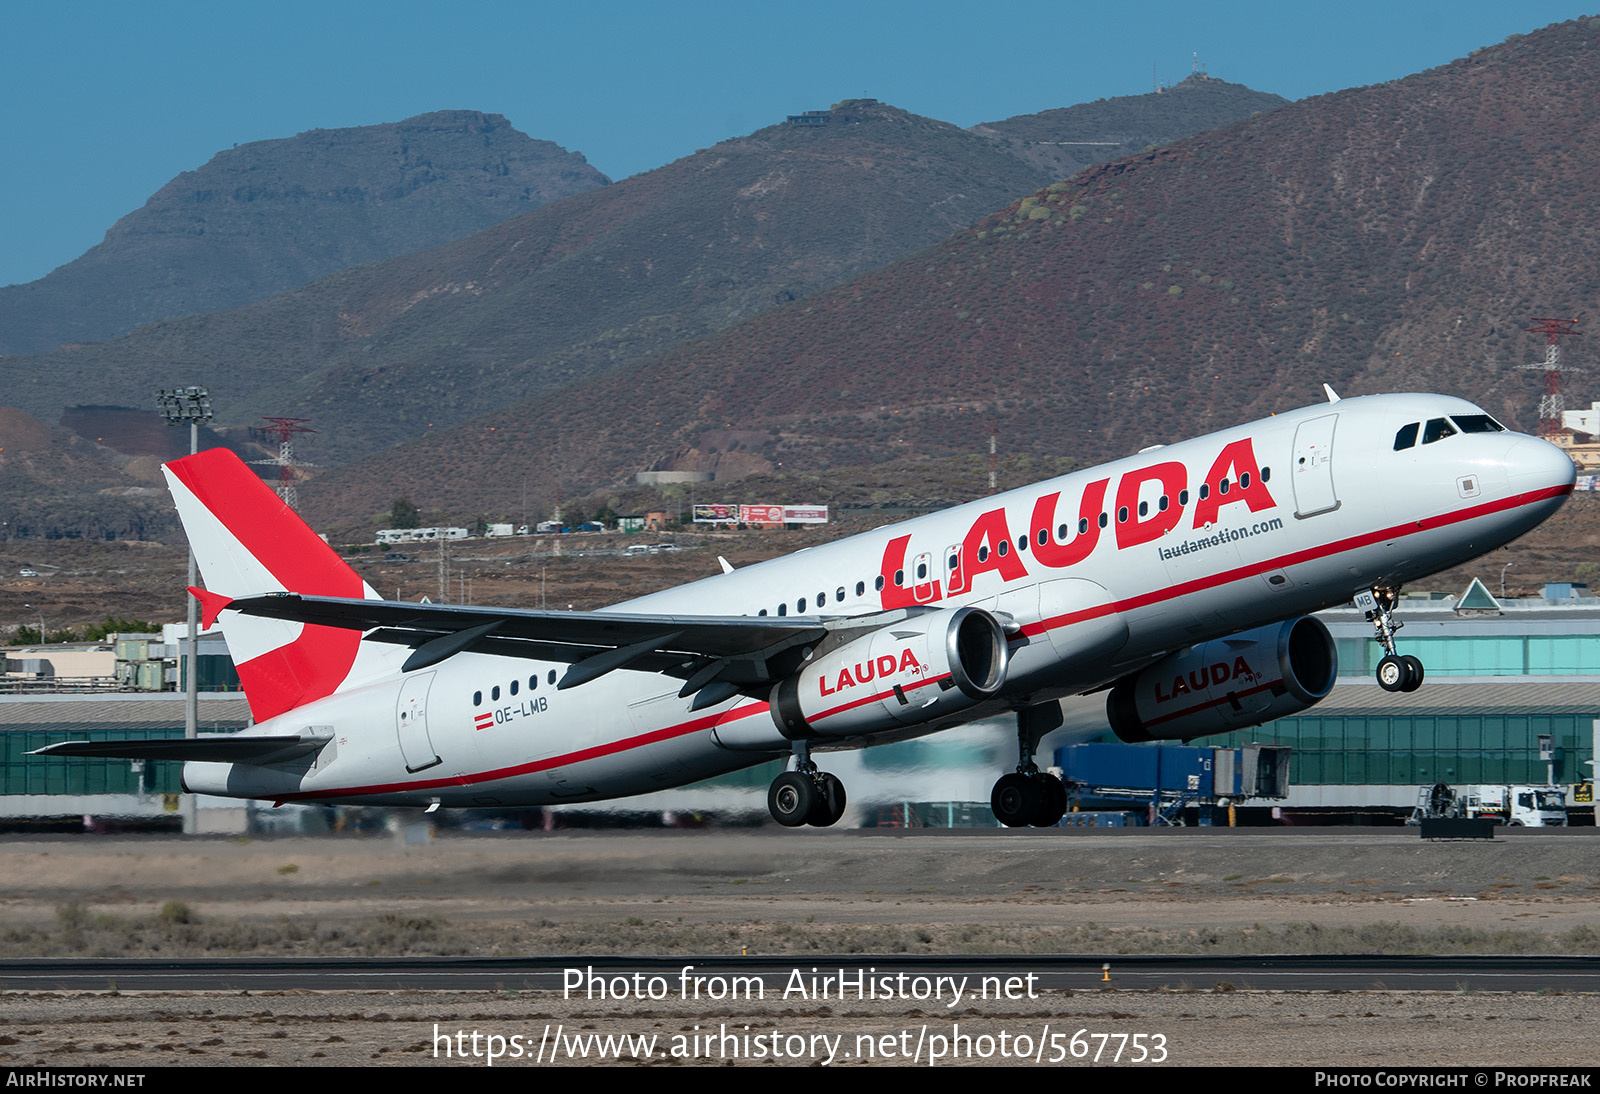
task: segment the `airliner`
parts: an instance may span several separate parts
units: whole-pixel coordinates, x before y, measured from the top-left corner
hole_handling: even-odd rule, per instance
[[[787,756],[767,795],[771,816],[785,827],[833,825],[845,812],[845,786],[817,763],[828,752],[914,738],[983,718],[1015,718],[1018,763],[998,777],[990,800],[996,818],[1008,827],[1055,825],[1067,805],[1063,784],[1034,760],[1042,736],[1063,724],[1063,701],[1104,691],[1108,728],[1124,741],[1186,740],[1248,727],[1306,710],[1329,694],[1338,669],[1334,643],[1312,611],[1351,601],[1364,608],[1384,654],[1375,671],[1382,688],[1407,692],[1423,684],[1423,663],[1394,648],[1400,587],[1509,543],[1551,515],[1574,489],[1575,465],[1553,444],[1510,431],[1473,403],[1430,393],[1341,398],[1325,387],[1327,402],[1017,489],[590,613],[384,601],[233,454],[217,449],[169,462],[164,471],[207,587],[194,589],[207,628],[220,618],[255,724],[228,738],[49,745],[41,754],[181,759],[186,791],[268,801],[439,807],[545,806],[638,796]]]

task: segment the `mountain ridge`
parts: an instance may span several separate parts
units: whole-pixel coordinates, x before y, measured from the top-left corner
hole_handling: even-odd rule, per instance
[[[517,213],[610,182],[579,154],[519,133],[502,115],[450,109],[374,126],[309,130],[290,137],[252,142],[219,152],[201,167],[181,173],[108,229],[101,243],[37,281],[0,288],[0,353],[37,353],[63,343],[99,342],[162,319],[237,307],[348,267],[444,243],[495,224]]]
[[[803,471],[972,451],[986,441],[992,419],[1008,452],[1094,461],[1320,400],[1323,381],[1347,395],[1399,389],[1465,393],[1511,424],[1532,429],[1538,375],[1514,366],[1539,354],[1522,328],[1533,315],[1574,314],[1600,291],[1600,218],[1586,196],[1600,171],[1600,147],[1581,137],[1600,127],[1593,63],[1600,58],[1600,17],[1539,30],[1405,79],[1318,97],[1106,165],[1037,191],[930,249],[788,307],[558,395],[559,420],[533,419],[528,404],[513,404],[420,444],[335,471],[319,482],[311,511],[328,517],[383,489],[381,474],[405,476],[417,503],[472,511],[484,507],[511,468],[537,478],[541,495],[624,480],[633,470],[701,458],[720,436],[737,437],[744,457]],[[1593,382],[1579,373],[1572,392],[1579,399]]]

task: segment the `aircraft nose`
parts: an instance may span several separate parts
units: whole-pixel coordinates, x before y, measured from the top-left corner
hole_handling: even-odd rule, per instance
[[[1508,451],[1506,460],[1508,477],[1513,490],[1517,492],[1559,487],[1571,488],[1575,484],[1576,468],[1573,462],[1562,449],[1545,441],[1530,437],[1519,441]]]

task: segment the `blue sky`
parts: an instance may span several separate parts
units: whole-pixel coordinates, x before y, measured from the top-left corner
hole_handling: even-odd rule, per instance
[[[451,107],[502,113],[527,134],[582,152],[599,169],[618,180],[802,110],[861,95],[964,126],[1099,98],[1149,91],[1153,68],[1170,83],[1187,76],[1196,51],[1211,75],[1294,98],[1394,79],[1585,11],[1579,5],[1545,0],[1310,4],[1254,3],[905,2],[675,3],[410,2],[147,3],[0,0],[0,284],[33,280],[99,242],[107,228],[175,175],[235,144],[308,130],[378,123]]]

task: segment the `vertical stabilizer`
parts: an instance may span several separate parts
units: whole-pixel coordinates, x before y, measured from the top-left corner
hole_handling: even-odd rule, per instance
[[[209,620],[226,611],[225,635],[255,720],[260,722],[337,691],[349,679],[361,644],[360,632],[245,616],[227,611],[220,601],[274,592],[375,599],[376,595],[349,566],[231,451],[215,449],[166,463],[164,472],[208,590],[202,600]]]

